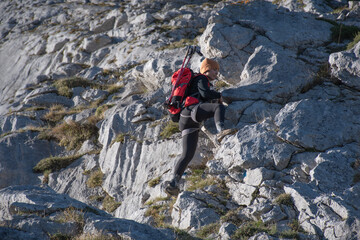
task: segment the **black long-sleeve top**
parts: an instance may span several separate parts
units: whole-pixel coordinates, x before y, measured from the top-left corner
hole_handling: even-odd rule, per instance
[[[202,102],[205,102],[220,98],[221,94],[218,92],[214,90],[210,89],[211,84],[208,79],[205,75],[199,75],[192,79],[192,80],[189,91],[187,95],[189,96],[193,96],[197,98]]]

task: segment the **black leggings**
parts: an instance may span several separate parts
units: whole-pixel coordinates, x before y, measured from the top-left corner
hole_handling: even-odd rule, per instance
[[[201,122],[209,118],[214,117],[215,122],[224,122],[225,114],[225,109],[224,105],[217,103],[202,103],[197,106],[191,106],[182,110],[182,111],[179,123],[179,127],[181,131],[186,130],[191,130],[190,133],[183,135],[182,140],[182,148],[183,148],[181,157],[178,160],[175,170],[175,178],[180,179],[187,167],[190,162],[194,156],[197,146],[198,139],[199,133],[200,122]],[[191,117],[191,109],[197,110],[194,116],[197,123]]]

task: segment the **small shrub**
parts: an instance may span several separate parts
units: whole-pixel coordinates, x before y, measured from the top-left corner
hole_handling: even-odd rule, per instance
[[[57,216],[56,221],[60,223],[66,223],[71,222],[76,223],[78,232],[82,232],[83,228],[85,224],[84,215],[84,213],[73,207],[68,207],[70,208],[65,209],[61,214]]]
[[[96,109],[95,116],[101,119],[104,118],[104,112],[109,109],[113,107],[115,105],[113,104],[105,104],[101,106]]]
[[[59,105],[55,105],[51,107],[50,106],[49,112],[46,113],[43,117],[43,119],[49,122],[54,123],[58,122],[63,119],[65,115],[67,115],[66,111],[64,107],[65,106]]]
[[[271,229],[265,225],[262,221],[256,221],[258,222],[252,221],[251,222],[247,222],[240,226],[235,232],[232,236],[231,239],[247,239],[254,235],[258,233],[263,232],[270,234],[271,231],[273,233]]]
[[[154,187],[160,183],[161,177],[157,177],[153,179],[148,182],[148,186],[153,188]]]
[[[157,227],[168,227],[165,222],[166,216],[171,209],[172,209],[174,204],[175,204],[176,199],[171,200],[171,198],[169,197],[158,197],[145,203],[146,206],[148,206],[147,211],[146,209],[145,216],[148,217],[152,217],[155,223],[154,226]]]
[[[332,34],[332,40],[335,42],[340,43],[344,41],[345,40],[353,40],[356,35],[360,32],[360,28],[359,28],[355,26],[348,26],[341,24],[336,24],[331,28]]]
[[[169,121],[160,134],[160,136],[164,139],[169,138],[174,134],[180,132],[178,123],[177,123],[170,121]]]
[[[70,208],[66,208],[61,214],[57,216],[56,220],[60,223],[64,223],[73,222],[81,224],[79,225],[84,225],[84,213],[80,211],[73,207],[68,207]]]
[[[84,154],[76,154],[78,155],[66,156],[58,156],[45,158],[41,160],[40,161],[33,169],[34,172],[37,173],[43,173],[47,171],[52,171],[50,172],[57,171],[68,166],[83,155]]]
[[[103,179],[104,175],[100,169],[97,169],[97,170],[91,173],[89,177],[89,178],[86,183],[89,188],[101,187],[103,182]]]
[[[238,210],[232,210],[228,211],[225,215],[221,217],[221,221],[224,222],[228,222],[233,224],[237,226],[239,226],[242,222],[242,221],[238,213]]]
[[[193,169],[191,174],[188,176],[186,180],[189,182],[189,185],[187,189],[189,191],[194,191],[197,189],[202,189],[207,186],[214,185],[216,184],[216,178],[212,176],[206,175],[208,176],[204,176],[204,173],[205,169],[201,168],[199,169]]]
[[[77,77],[74,77],[70,78],[62,79],[55,81],[54,85],[57,90],[59,95],[64,96],[70,98],[72,97],[72,88],[77,87],[85,87],[83,88],[90,87],[98,87],[98,84],[93,83],[90,81],[86,79]]]
[[[116,135],[115,139],[113,139],[110,145],[110,147],[116,142],[124,143],[125,141],[125,137],[129,135],[126,133],[120,133]]]
[[[106,91],[110,92],[109,93],[109,94],[113,94],[117,92],[122,88],[125,86],[123,85],[112,84],[112,85],[107,86]]]
[[[275,200],[274,202],[279,205],[295,206],[294,205],[292,198],[290,194],[287,194],[283,193],[285,194],[280,194]]]
[[[360,32],[358,32],[355,36],[352,42],[350,42],[347,46],[346,50],[349,50],[353,48],[360,40]]]
[[[96,138],[98,133],[98,129],[94,123],[90,123],[86,122],[84,123],[80,123],[73,121],[65,122],[56,126],[52,129],[39,135],[40,139],[52,140],[53,139],[57,140],[61,146],[65,146],[68,150],[79,149],[84,141],[92,138],[92,137]]]
[[[200,238],[205,239],[211,234],[215,234],[219,232],[220,226],[220,224],[218,223],[214,223],[212,224],[211,224],[204,226],[200,229],[198,231],[196,234],[196,236]]]
[[[154,206],[150,206],[147,210],[146,209],[145,216],[148,217],[152,216],[155,222],[155,227],[163,227],[164,225],[165,216],[163,213],[167,208],[166,206],[162,205],[152,205]]]
[[[106,195],[106,196],[103,201],[102,206],[104,210],[108,212],[112,212],[116,210],[121,204],[120,202],[116,202],[114,198],[109,195]]]

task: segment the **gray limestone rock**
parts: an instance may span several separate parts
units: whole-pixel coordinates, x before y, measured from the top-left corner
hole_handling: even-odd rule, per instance
[[[60,96],[55,93],[46,93],[48,94],[43,94],[28,98],[27,97],[24,101],[25,104],[28,104],[38,106],[50,107],[54,105],[62,105],[66,107],[70,107],[73,106],[73,102],[69,99],[63,96]]]
[[[165,139],[159,135],[169,121],[162,104],[171,92],[170,76],[181,66],[187,45],[199,45],[205,57],[214,58],[221,66],[218,80],[228,83],[226,87],[216,86],[222,90],[222,99],[228,104],[225,126],[238,129],[236,134],[225,137],[219,146],[214,146],[205,134],[201,133],[196,153],[190,165],[192,169],[205,168],[204,175],[212,175],[218,184],[212,184],[194,192],[183,191],[178,197],[171,214],[164,210],[165,222],[193,234],[203,226],[221,221],[221,215],[231,210],[243,221],[258,220],[268,223],[276,222],[281,231],[288,230],[287,224],[296,220],[309,235],[299,234],[299,239],[357,239],[360,231],[359,196],[360,152],[359,125],[359,43],[350,50],[337,52],[348,43],[332,42],[332,25],[327,20],[342,24],[358,26],[358,4],[349,3],[350,8],[337,13],[330,9],[349,5],[345,0],[322,1],[318,0],[252,1],[246,4],[238,1],[169,1],[133,0],[125,4],[112,0],[105,4],[99,0],[35,0],[0,1],[0,186],[0,217],[1,223],[0,238],[45,239],[50,235],[60,233],[75,236],[79,230],[76,223],[61,223],[54,221],[72,205],[77,213],[84,213],[83,236],[103,234],[124,239],[176,239],[172,230],[159,230],[139,223],[154,224],[154,217],[148,217],[146,202],[165,198],[163,183],[173,177],[173,171],[182,151],[180,132]],[[83,121],[94,114],[95,109],[83,108],[106,97],[98,107],[108,104],[113,105],[96,124],[99,129],[98,138],[85,141],[81,148],[68,152],[53,143],[37,139],[37,133],[26,129],[27,125],[47,126],[42,108],[58,104],[65,106],[68,111],[80,111],[75,114],[69,114],[61,121]],[[12,186],[26,184],[39,185],[44,178],[31,170],[44,157],[76,154],[85,155],[66,168],[48,175],[48,186],[53,190],[30,186]],[[111,96],[107,91],[81,87],[73,88],[73,98],[69,99],[58,95],[51,83],[65,77],[83,77],[106,88],[109,84],[124,86]],[[122,204],[110,214],[131,220],[114,218],[102,211],[87,206],[102,207],[100,199],[107,194]],[[231,223],[223,223],[219,231],[208,238],[229,239],[236,228]],[[295,206],[275,205],[275,199],[284,192],[291,195]],[[103,173],[103,181],[95,187],[88,187],[91,173]],[[188,65],[194,72],[198,72],[202,57],[195,54]],[[257,233],[249,239],[276,239],[265,233]],[[187,187],[187,176],[181,179],[181,190]],[[86,154],[96,149],[100,154]],[[205,126],[212,129],[208,121]],[[327,61],[329,69],[323,66]]]
[[[323,151],[332,147],[339,146],[355,141],[358,141],[359,133],[359,121],[355,114],[353,113],[351,108],[343,105],[334,103],[330,101],[321,101],[305,100],[307,99],[287,104],[279,113],[275,119],[275,123],[279,128],[277,135],[281,138],[296,145],[306,149],[313,149]]]
[[[101,34],[86,38],[85,38],[83,42],[83,48],[87,53],[91,53],[103,47],[104,47],[112,42],[111,38],[109,36]]]
[[[179,195],[173,209],[172,213],[173,225],[181,229],[189,229],[187,228],[197,229],[201,228],[201,227],[215,222],[219,220],[219,216],[214,209],[207,207],[207,201],[199,200],[196,193],[193,193],[185,191]]]
[[[0,220],[6,224],[12,225],[12,228],[17,228],[18,231],[6,229],[2,227],[0,231],[1,236],[24,236],[36,239],[40,238],[44,239],[51,235],[59,234],[70,235],[84,234],[101,235],[114,234],[122,237],[134,239],[173,239],[174,237],[170,231],[160,230],[128,220],[114,218],[110,215],[100,210],[87,205],[62,194],[58,194],[51,189],[32,186],[20,186],[16,187],[11,187],[0,190],[1,207],[0,214]],[[73,215],[78,214],[82,218],[75,218],[66,222],[56,221],[65,211],[74,211]],[[22,217],[18,215],[27,216],[27,218]]]
[[[360,89],[360,84],[359,86],[358,80],[360,76],[360,61],[359,59],[360,55],[359,50],[360,52],[360,42],[354,48],[348,51],[339,52],[331,54],[329,58],[329,63],[331,67],[331,73],[334,77],[338,78],[341,82],[350,87],[354,88],[358,90]]]
[[[16,185],[40,184],[39,174],[33,173],[33,168],[41,159],[56,155],[60,152],[61,148],[57,146],[53,143],[37,139],[37,133],[36,133],[30,131],[22,133],[13,133],[0,139],[0,189],[6,187]]]
[[[244,169],[262,167],[275,167],[280,170],[286,167],[290,160],[292,154],[298,150],[296,147],[285,142],[279,140],[276,134],[276,127],[270,121],[266,120],[263,122],[252,125],[248,125],[238,131],[236,135],[230,136],[224,145],[223,143],[215,155],[216,159],[223,159],[224,164],[227,168],[231,168],[233,166],[238,166]]]
[[[218,239],[223,240],[230,240],[232,235],[234,234],[237,228],[236,225],[229,223],[225,223],[223,224],[222,224],[219,230],[219,234],[220,238]]]

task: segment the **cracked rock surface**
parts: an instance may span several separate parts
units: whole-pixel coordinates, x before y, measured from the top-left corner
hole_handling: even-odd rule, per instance
[[[81,0],[16,0],[0,2],[0,182],[0,238],[21,239],[49,239],[59,236],[80,239],[92,236],[107,236],[116,239],[180,239],[184,237],[199,239],[360,239],[360,109],[360,84],[360,44],[351,39],[336,35],[336,27],[358,30],[360,4],[354,1],[334,0],[329,1],[307,0],[194,1],[190,0],[163,1],[139,0],[115,1]],[[181,65],[186,45],[199,45],[205,57],[216,59],[220,65],[219,79],[214,82],[227,106],[225,127],[238,129],[236,133],[225,137],[218,147],[201,131],[196,154],[180,183],[181,192],[177,198],[168,198],[163,190],[163,183],[171,179],[176,160],[181,154],[181,133],[173,130],[163,104],[171,91],[170,77]],[[194,54],[189,65],[196,73],[203,58]],[[215,127],[210,119],[203,127],[213,134]]]

